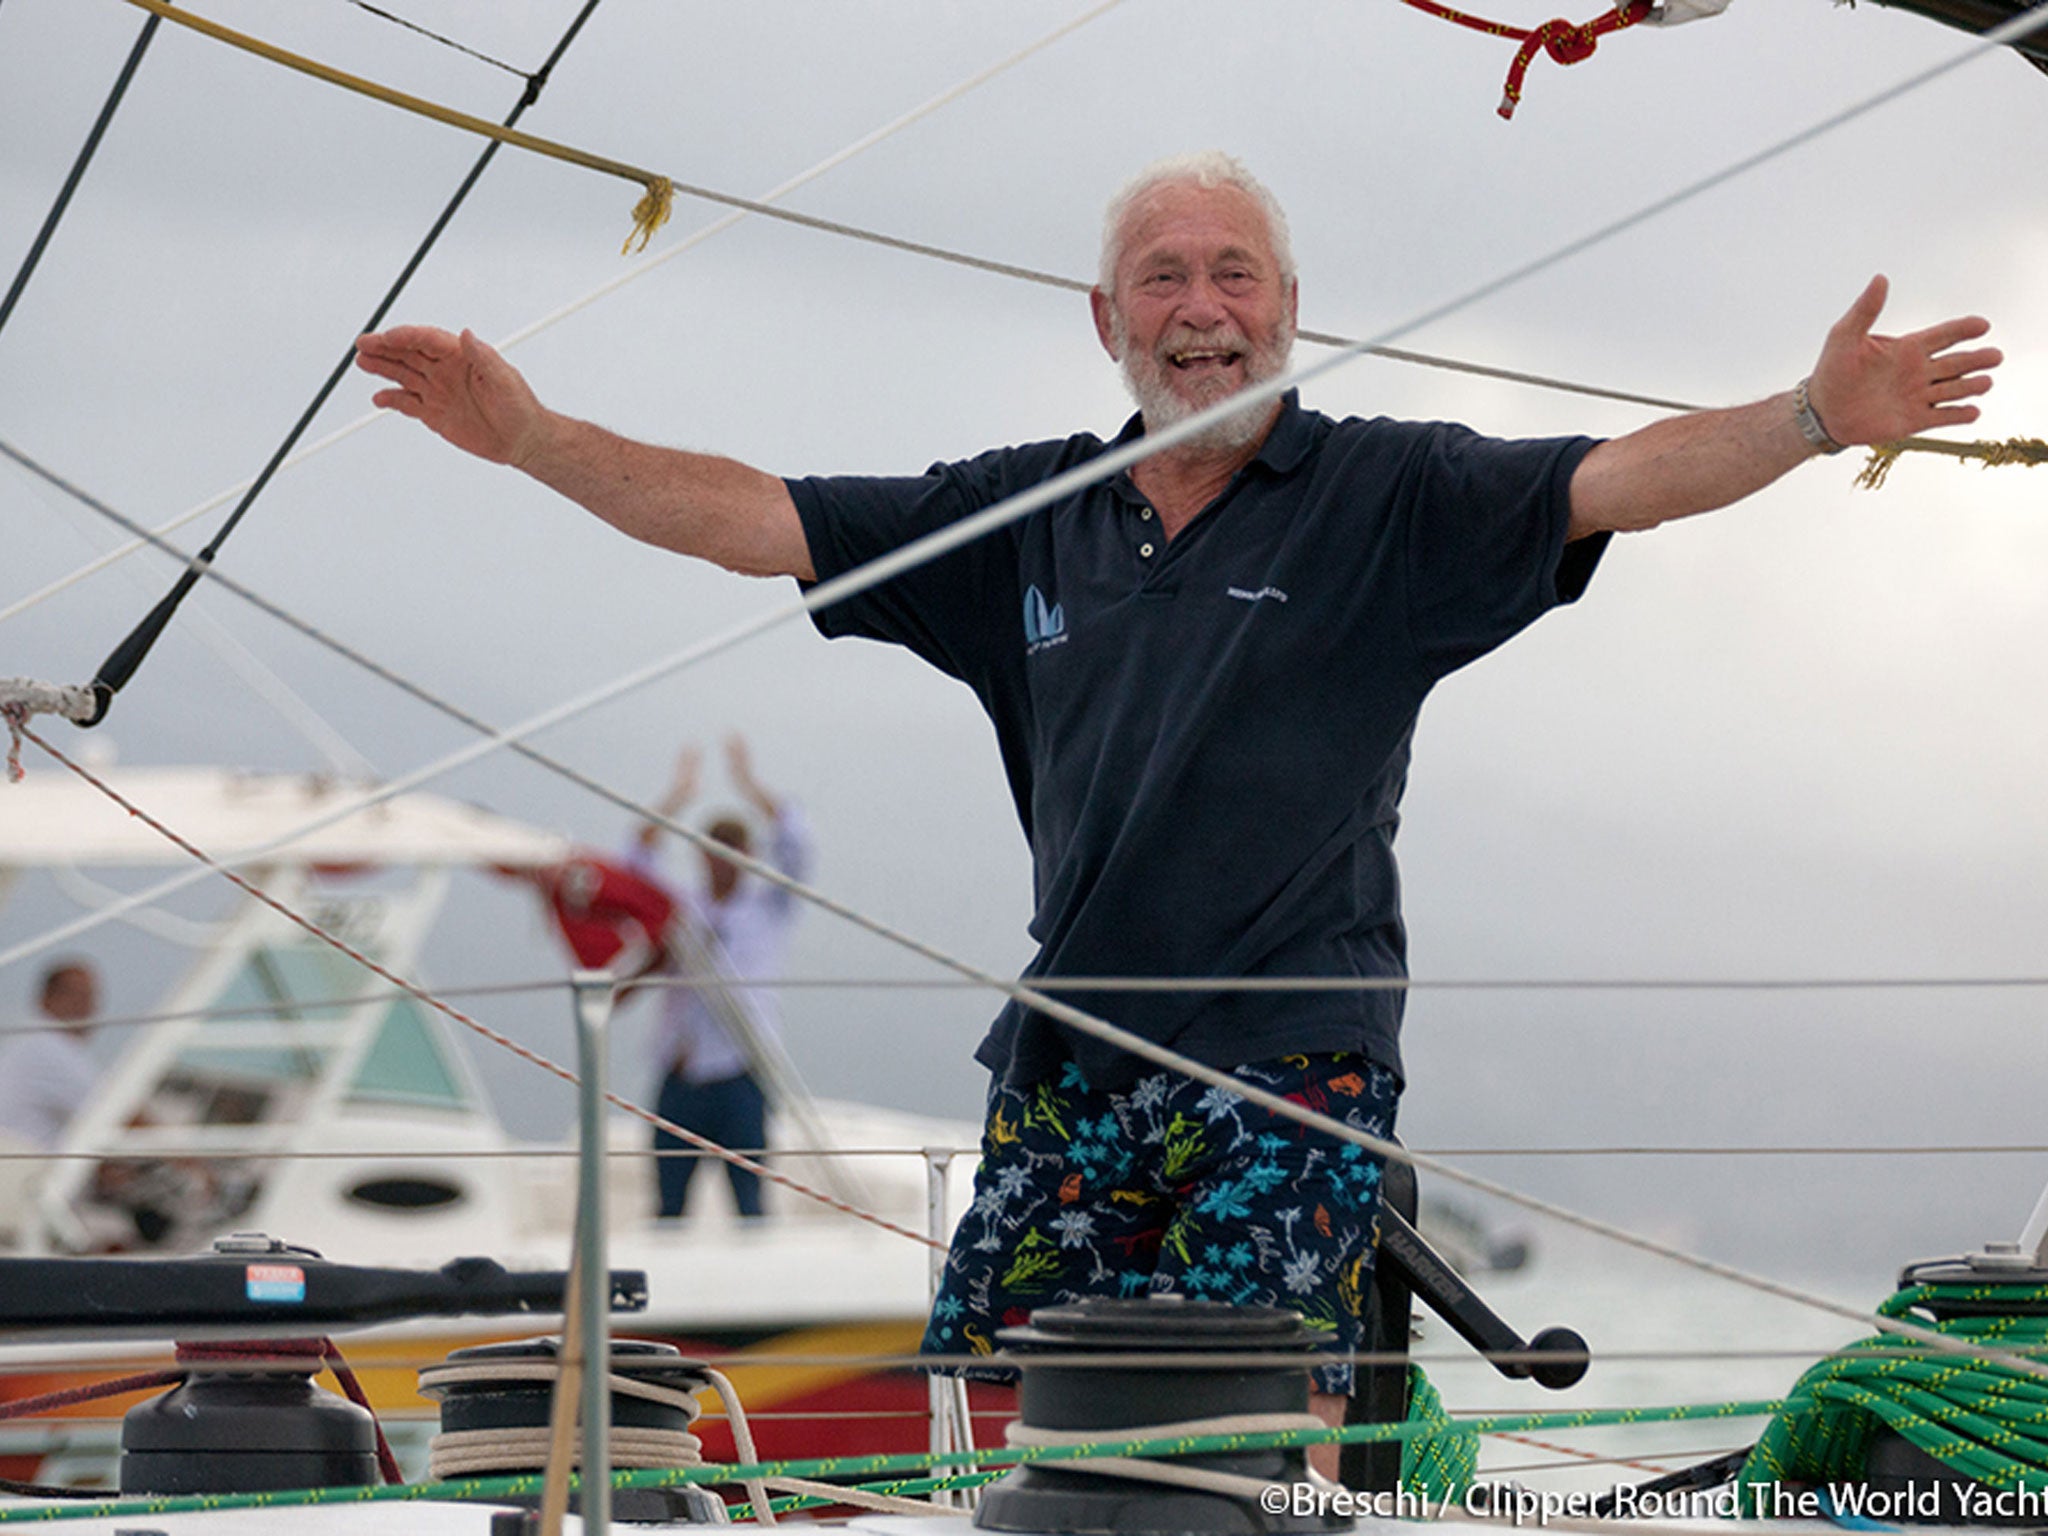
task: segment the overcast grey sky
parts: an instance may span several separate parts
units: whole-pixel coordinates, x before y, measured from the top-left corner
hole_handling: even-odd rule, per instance
[[[1880,494],[1852,490],[1849,459],[1813,465],[1738,510],[1619,543],[1587,598],[1444,685],[1421,726],[1401,850],[1419,980],[2012,977],[2048,974],[2043,696],[2048,696],[2042,473],[1907,461]],[[1570,71],[1539,60],[1512,125],[1493,115],[1512,48],[1384,0],[1135,0],[793,197],[800,209],[1079,278],[1093,273],[1102,202],[1156,155],[1215,145],[1242,155],[1291,209],[1307,327],[1374,335],[1963,48],[1964,35],[1879,7],[1741,0],[1721,19],[1615,37]],[[476,142],[165,27],[0,348],[0,434],[136,517],[159,523],[252,474],[300,411],[476,153]],[[1509,367],[1716,404],[1788,387],[1872,271],[1892,277],[1891,329],[1982,311],[2010,356],[1980,427],[1987,436],[2048,434],[2048,208],[2030,171],[2048,134],[2048,78],[2001,54],[1405,341]],[[550,402],[638,435],[731,453],[777,471],[910,471],[999,442],[1117,427],[1128,408],[1078,298],[752,220],[541,333],[514,354]],[[2038,990],[1803,993],[1419,992],[1410,1005],[1406,1138],[1424,1147],[2042,1142]],[[517,720],[791,596],[633,546],[510,472],[475,464],[392,418],[281,476],[228,546],[224,569],[493,722]],[[747,732],[763,778],[809,803],[824,842],[819,883],[853,905],[997,971],[1027,957],[1028,868],[986,727],[965,690],[878,646],[823,643],[796,624],[548,735],[540,744],[625,790],[654,795],[680,742]],[[607,0],[523,127],[744,196],[759,193],[1082,11],[1080,2]],[[1481,1171],[1737,1258],[1865,1269],[2017,1231],[2048,1159],[1571,1161],[1520,1157]],[[502,338],[620,275],[630,185],[504,152],[398,311]],[[143,19],[117,0],[9,0],[0,10],[0,271],[12,274]],[[797,991],[787,1001],[793,1049],[819,1091],[973,1117],[981,1089],[968,1055],[994,1004],[966,993]],[[94,737],[131,762],[316,767],[317,754],[180,620]],[[195,10],[341,66],[496,119],[517,94],[511,78],[336,1],[209,0]],[[265,661],[388,776],[460,746],[459,731],[215,590],[188,603]],[[1327,412],[1454,417],[1503,435],[1629,431],[1645,411],[1367,360],[1309,389]],[[165,561],[141,556],[0,625],[0,674],[80,682],[169,582]],[[92,514],[0,467],[0,607],[38,589],[114,541]],[[560,961],[518,894],[473,881],[432,965],[443,983],[539,976]],[[624,832],[615,811],[504,755],[450,775],[445,790],[604,845]],[[522,66],[543,57],[575,6],[412,0],[405,14]],[[922,965],[813,914],[793,962],[804,977],[930,976]],[[130,935],[99,934],[118,1010],[146,1009],[169,963]],[[522,1128],[558,1130],[567,1102],[516,1066],[491,1077]],[[566,1003],[489,1015],[519,1036],[566,1052]],[[0,915],[9,942],[71,914],[44,883]],[[1526,26],[1554,14],[1554,0],[1485,0],[1479,10]],[[361,415],[371,386],[351,381],[314,435]],[[684,201],[651,255],[719,216]]]

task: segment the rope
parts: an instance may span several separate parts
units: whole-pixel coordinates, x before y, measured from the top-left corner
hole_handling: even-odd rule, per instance
[[[1884,1327],[1884,1321],[1820,1296],[1698,1256],[1532,1196],[1365,1133],[1132,1034],[1047,995],[979,969],[887,927],[817,892],[809,898],[867,929],[883,935],[965,977],[971,978],[1131,1053],[1243,1097],[1289,1119],[1363,1147],[1381,1157],[1397,1160],[1603,1237],[1756,1290],[1851,1319]],[[923,1234],[912,1233],[729,1152],[695,1133],[669,1126],[678,1137],[820,1202],[932,1247],[942,1246]],[[571,1083],[573,1074],[359,956],[363,964],[466,1027]],[[27,730],[30,740],[134,814],[142,814],[111,789]],[[726,852],[736,862],[744,862],[762,877],[802,893],[809,889],[768,867]],[[160,826],[160,832],[232,881],[254,892],[254,888]],[[659,1116],[610,1094],[611,1102],[653,1125],[668,1126]],[[1902,1321],[1891,1324],[1894,1330],[1951,1348],[1950,1343]],[[700,835],[664,817],[651,817],[692,842]],[[153,900],[173,881],[141,893],[139,900]],[[323,941],[353,955],[340,941],[321,933]],[[369,798],[371,802],[397,792],[395,784]],[[834,584],[826,583],[810,594],[813,600]],[[292,920],[306,926],[305,920],[287,912]],[[0,965],[15,956],[0,954]],[[2021,1369],[2036,1370],[2032,1364],[2021,1362]],[[203,869],[189,878],[203,878]]]
[[[1417,1427],[1417,1432],[1404,1439],[1400,1475],[1402,1489],[1419,1497],[1424,1507],[1447,1507],[1455,1500],[1461,1500],[1475,1479],[1479,1453],[1479,1435],[1475,1430],[1452,1421],[1436,1388],[1419,1365],[1409,1366],[1406,1423]]]
[[[65,767],[202,865],[202,874],[210,870],[333,949],[416,1000],[525,1061],[573,1085],[580,1081],[575,1073],[461,1012],[424,988],[393,971],[295,911],[218,861],[120,794],[108,784],[23,725],[22,734]],[[912,1231],[769,1168],[612,1093],[605,1094],[607,1102],[654,1127],[668,1132],[702,1151],[825,1206],[921,1244],[942,1250],[947,1246],[925,1234]]]
[[[1062,1469],[1220,1494],[1255,1504],[1273,1488],[1288,1486],[1256,1477],[1106,1453],[1076,1463]],[[1165,1424],[1120,1427],[1116,1432],[1130,1439],[1163,1443],[1186,1442],[1209,1437],[1254,1435],[1300,1429],[1319,1430],[1325,1427],[1322,1420],[1310,1413],[1268,1413],[1217,1416]],[[1004,1428],[1007,1445],[1026,1448],[1065,1447],[1099,1449],[1105,1432],[1101,1429],[1061,1430],[1014,1421]],[[1309,1483],[1321,1487],[1333,1486],[1311,1471]]]
[[[622,248],[622,255],[645,249],[648,240],[670,217],[673,193],[669,178],[609,158],[534,136],[336,69],[173,6],[166,0],[127,0],[135,6],[268,61],[381,102],[460,129],[605,174],[640,183],[644,192],[633,212],[634,227]]]
[[[975,967],[809,888],[769,866],[725,850],[721,854],[765,880],[789,890],[865,929],[968,979],[975,981],[1137,1056],[1234,1093],[1291,1120],[1356,1144],[1380,1157],[1393,1159],[1608,1239],[1753,1289],[1862,1323],[1884,1322],[1818,1295],[1695,1255],[1543,1200],[1365,1133],[1143,1039],[1034,989]],[[599,699],[622,692],[653,675],[688,664],[780,622],[784,616],[824,606],[863,585],[883,581],[925,556],[930,546],[965,541],[947,538],[947,530],[919,541],[842,577],[820,584],[791,608],[772,610],[766,619],[744,623],[651,668],[644,668],[596,694]],[[391,797],[414,784],[486,752],[498,743],[528,734],[591,705],[591,694],[581,700],[545,713],[523,725],[462,750],[362,797],[361,804],[319,819],[275,842],[278,847],[318,825]],[[607,799],[660,824],[694,845],[702,842],[702,834],[643,808],[612,790],[552,760],[521,742],[514,749]],[[574,1074],[421,992],[419,996],[454,1020],[568,1081],[575,1081]],[[121,908],[118,902],[89,918],[51,931],[0,955],[0,967],[107,919]],[[930,1246],[939,1246],[930,1238],[889,1224],[764,1168],[761,1175],[829,1205]],[[205,876],[201,869],[138,893],[127,901],[139,906]],[[1159,438],[1160,442],[1207,427],[1206,417],[1227,415],[1227,403],[1189,418]],[[675,1128],[680,1139],[745,1166],[749,1164],[695,1134]],[[970,525],[986,521],[992,514],[1010,514],[1019,503],[1037,504],[1028,492],[967,521]],[[610,1100],[651,1124],[666,1124],[657,1116],[610,1094]],[[90,777],[44,741],[30,735],[43,749],[84,777]],[[1910,1324],[1897,1322],[1893,1329],[1917,1337],[1931,1337]],[[214,572],[209,572],[231,589],[246,594],[246,589]],[[417,696],[430,697],[413,684],[402,684]],[[1074,477],[1073,472],[1046,484],[1053,487]],[[124,804],[111,788],[101,784],[102,791]],[[1118,455],[1111,454],[1082,469],[1090,469]],[[0,450],[21,457],[1,442]],[[295,619],[287,619],[299,628],[310,629]],[[2048,0],[2038,9],[2048,14]],[[109,515],[127,523],[108,507]]]
[[[1070,1446],[960,1448],[939,1452],[895,1453],[622,1472],[613,1477],[614,1488],[652,1488],[729,1483],[751,1478],[859,1478],[922,1470],[939,1465],[1009,1465],[1084,1462],[1102,1454],[1128,1456],[1198,1455],[1330,1443],[1379,1443],[1428,1433],[1428,1426],[1412,1420],[1399,1423],[1307,1428]],[[0,1523],[24,1519],[112,1518],[223,1509],[458,1499],[474,1501],[531,1496],[540,1487],[537,1475],[412,1484],[401,1487],[320,1488],[306,1491],[121,1500],[61,1509],[0,1507]],[[1767,1415],[1783,1405],[1772,1401],[1493,1416],[1459,1421],[1479,1435],[1625,1424],[1668,1423]],[[835,1486],[832,1497],[837,1501],[849,1490]]]
[[[347,1399],[370,1415],[380,1475],[388,1485],[401,1485],[406,1481],[374,1408],[351,1367],[330,1337],[320,1337],[262,1340],[233,1340],[177,1344],[175,1357],[183,1364],[196,1367],[221,1366],[244,1371],[274,1370],[311,1376],[324,1367],[331,1371]]]
[[[442,1432],[429,1441],[429,1476],[440,1482],[541,1466],[549,1452],[550,1428],[545,1424],[522,1427]],[[690,1431],[613,1425],[608,1458],[614,1467],[638,1470],[690,1468],[725,1472],[726,1465],[703,1460],[701,1439]],[[852,1505],[888,1513],[923,1515],[937,1513],[931,1506],[901,1498],[781,1476],[743,1475],[725,1479],[742,1482],[763,1523],[775,1524],[770,1488],[780,1488],[808,1499]],[[562,1376],[561,1362],[538,1359],[525,1361],[448,1362],[421,1370],[418,1383],[423,1396],[453,1386],[481,1383],[546,1386]],[[615,1372],[608,1377],[610,1392],[659,1404],[683,1415],[686,1426],[695,1424],[704,1412],[695,1394]],[[715,1369],[699,1368],[711,1388],[717,1393],[744,1464],[759,1463],[746,1412],[729,1379]]]
[[[19,759],[26,721],[36,713],[53,713],[80,724],[88,722],[97,710],[90,690],[78,687],[43,683],[24,678],[0,679],[0,718],[5,720],[9,733],[9,745],[6,758],[6,775],[9,783],[20,782],[25,775]]]
[[[1922,438],[1914,438],[1874,446],[1865,465],[1854,482],[1858,487],[1873,490],[1881,488],[1900,455],[1908,449],[1949,455],[1960,459],[1977,461],[1984,468],[2018,464],[2035,467],[2048,462],[2048,442],[2035,438],[2014,437],[2001,441],[1960,442]]]
[[[1128,449],[1108,452],[1088,464],[814,590],[803,601],[713,637],[655,669],[643,669],[603,693],[612,694],[719,652],[795,616],[843,599],[1111,474],[1351,359],[1354,351],[1240,394]],[[1188,1060],[1033,990],[1004,981],[904,937],[904,946],[1111,1044],[1262,1104],[1274,1112],[1353,1142],[1383,1157],[1395,1158],[1608,1238],[1812,1307],[1869,1322],[1867,1314],[1643,1238],[1363,1134]],[[2048,9],[2046,3],[1983,35],[1975,45],[1803,130],[1470,290],[1379,337],[1377,345],[1479,302],[1831,131],[1959,67],[1962,63],[2029,30]],[[1891,1328],[1915,1337],[1937,1337],[1896,1319]],[[873,929],[872,921],[832,903],[834,909]],[[452,755],[457,762],[482,754],[474,749]],[[130,0],[151,9],[159,0]],[[547,716],[527,729],[555,722]]]
[[[1623,0],[1591,23],[1579,24],[1556,18],[1531,29],[1485,20],[1429,0],[1402,0],[1405,4],[1434,16],[1492,36],[1515,39],[1521,42],[1508,71],[1503,97],[1496,113],[1505,120],[1511,120],[1521,97],[1526,70],[1540,50],[1561,66],[1575,64],[1593,56],[1601,37],[1648,19],[1654,8],[1652,0]]]
[[[463,113],[331,69],[173,8],[164,0],[127,1],[284,65],[441,122],[576,165],[642,183],[646,190],[634,213],[638,247],[629,235],[625,250],[643,250],[653,232],[667,222],[675,193],[823,232],[972,269],[1072,291],[1088,292],[1091,284],[838,221],[811,216],[679,180],[570,146],[497,126]],[[1933,79],[1969,59],[2026,34],[2028,17],[2048,12],[2048,5],[1984,33],[1976,46],[1683,190],[1388,334],[1389,339],[1447,315],[1817,137]],[[1490,34],[1523,38],[1499,113],[1511,118],[1527,64],[1539,47],[1564,64],[1591,56],[1599,37],[1650,18],[1653,0],[1624,0],[1590,24],[1549,21],[1534,29],[1518,29],[1472,17],[1430,0],[1402,0],[1406,4]],[[1673,409],[1698,411],[1701,407],[1488,368],[1319,333],[1301,332],[1301,338],[1339,347],[1343,357],[1374,355]],[[1202,422],[1205,427],[1324,370],[1306,369],[1259,391],[1243,392]],[[1957,452],[1941,440],[1913,437],[1882,447],[1894,457],[1902,450]],[[1995,456],[2000,448],[1976,443],[1971,454],[1989,464],[2038,460]],[[1153,452],[1180,440],[1176,437],[1154,443]]]
[[[1881,1349],[1883,1338],[1854,1343],[1804,1374],[1755,1447],[1736,1478],[1743,1507],[1769,1508],[1757,1495],[1767,1485],[1790,1481],[1825,1484],[1860,1476],[1873,1437],[1887,1427],[1952,1471],[1996,1489],[2048,1490],[2048,1382],[2012,1371],[2003,1353],[1927,1359]],[[1899,1291],[1879,1308],[1880,1315],[1897,1318],[1920,1313],[1933,1329],[1969,1348],[1995,1345],[2002,1351],[2048,1348],[2048,1285],[1920,1285]],[[2011,1305],[2011,1312],[1938,1318],[1942,1305]]]
[[[96,725],[144,659],[200,576],[207,571],[223,546],[353,366],[353,345],[345,352],[216,533],[174,583],[170,592],[102,662],[90,686],[96,707],[85,725]],[[499,147],[495,142],[487,144],[369,317],[363,329],[375,330],[383,321],[479,181]],[[600,0],[586,0],[540,68],[526,78],[526,89],[505,120],[508,128],[537,101],[552,72],[596,8]],[[181,21],[185,16],[165,10]]]
[[[496,343],[502,349],[513,347],[737,222],[737,215],[749,213],[1063,291],[1086,293],[1090,283],[1008,263],[995,262],[938,246],[901,239],[855,225],[812,217],[772,206],[775,199],[813,179],[1111,9],[1119,0],[1106,1],[1009,57],[755,199],[672,181],[673,190],[734,209],[736,214],[706,227],[668,250]],[[1703,409],[1696,403],[1416,351],[1317,330],[1300,330],[1298,339],[1352,353],[1590,398],[1680,412]],[[1699,190],[1810,139],[1923,84],[1975,54],[1975,49],[1848,110],[1692,189]],[[114,550],[0,610],[0,622],[16,616],[149,542],[138,533],[138,540]],[[386,413],[372,410],[334,431],[285,463],[293,466],[349,437]],[[233,486],[158,526],[154,534],[165,536],[219,506],[241,490]],[[2026,30],[2010,23],[1985,36],[1983,47],[2003,46]],[[1950,452],[1943,440],[1918,438],[1902,439],[1904,447]]]
[[[368,1397],[342,1353],[329,1337],[177,1344],[176,1357],[183,1368],[151,1371],[0,1403],[0,1420],[26,1418],[68,1407],[165,1386],[177,1386],[189,1380],[195,1367],[221,1366],[248,1371],[269,1369],[312,1376],[324,1366],[331,1371],[348,1399],[371,1415],[379,1471],[388,1485],[403,1485],[404,1477]],[[78,1490],[50,1490],[62,1497],[78,1497]]]
[[[763,194],[759,201],[763,207],[832,170],[942,108],[1117,7],[1123,0],[1104,0],[1023,47],[847,145]],[[581,297],[499,340],[500,350],[512,348],[743,220],[746,210],[739,210],[697,231]],[[148,540],[139,537],[0,610],[0,623],[39,604],[85,577],[143,547]],[[387,413],[372,409],[286,460],[282,467],[294,467],[382,418]],[[160,524],[153,533],[165,536],[240,494],[245,486],[234,486]]]

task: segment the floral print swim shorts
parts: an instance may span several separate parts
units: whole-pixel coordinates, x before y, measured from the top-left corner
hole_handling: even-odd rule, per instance
[[[1021,1089],[992,1085],[972,1206],[956,1230],[922,1349],[929,1354],[987,1354],[996,1347],[995,1330],[1025,1323],[1032,1309],[1091,1297],[1175,1293],[1200,1299],[1291,1308],[1338,1353],[1359,1351],[1376,1244],[1381,1160],[1357,1146],[1318,1133],[1224,1090],[1163,1070],[1118,1093],[1090,1089],[1070,1063],[1061,1080]],[[1354,1054],[1290,1056],[1235,1068],[1234,1076],[1383,1139],[1392,1135],[1399,1090],[1393,1073]],[[1318,1391],[1348,1394],[1353,1370],[1347,1360],[1316,1369]]]

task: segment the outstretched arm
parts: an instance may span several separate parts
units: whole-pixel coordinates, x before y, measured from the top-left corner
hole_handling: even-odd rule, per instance
[[[729,774],[735,788],[771,823],[779,819],[782,809],[780,799],[764,786],[753,771],[751,753],[743,736],[734,733],[725,741]]]
[[[700,778],[701,754],[695,746],[686,746],[679,753],[670,785],[655,808],[660,816],[672,821],[682,809],[694,799]],[[665,829],[659,822],[643,821],[638,830],[637,837],[641,849],[650,851],[656,846]]]
[[[1604,530],[1631,531],[1728,505],[1764,487],[1818,452],[1801,433],[1791,390],[1751,405],[1674,417],[1597,446],[1581,462],[1571,483],[1571,538]],[[1887,297],[1887,280],[1879,275],[1831,329],[1810,381],[1809,403],[1830,437],[1841,445],[1883,443],[1934,428],[1974,422],[1980,411],[1965,401],[1991,388],[1990,370],[2003,360],[1997,348],[1958,349],[1988,332],[1988,321],[1975,317],[1952,320],[1900,338],[1871,333]]]
[[[746,574],[812,577],[814,572],[795,506],[780,479],[732,460],[637,442],[545,408],[515,368],[468,330],[459,335],[428,327],[399,327],[357,339],[357,366],[392,382],[373,396],[373,403],[419,420],[455,446],[487,460],[519,468],[632,537]]]

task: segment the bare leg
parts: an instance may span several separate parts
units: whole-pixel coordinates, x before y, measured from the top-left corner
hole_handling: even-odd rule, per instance
[[[1339,1429],[1344,1425],[1349,1396],[1312,1391],[1310,1409],[1330,1427]],[[1308,1461],[1311,1470],[1334,1482],[1339,1481],[1339,1464],[1343,1446],[1335,1441],[1309,1446]]]

